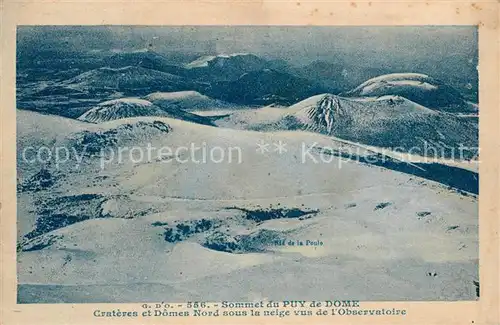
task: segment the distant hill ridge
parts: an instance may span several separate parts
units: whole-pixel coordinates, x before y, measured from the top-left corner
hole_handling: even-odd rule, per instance
[[[185,90],[189,89],[189,82],[182,77],[168,73],[136,66],[127,66],[125,67],[116,68],[104,67],[88,71],[70,79],[62,82],[61,84],[67,87],[75,89],[88,91],[93,89],[104,90],[114,90],[127,92],[136,95],[141,93],[146,94],[155,91],[170,91]]]

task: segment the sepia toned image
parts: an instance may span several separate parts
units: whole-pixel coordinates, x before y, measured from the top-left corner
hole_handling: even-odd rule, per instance
[[[18,26],[16,51],[17,249],[18,303],[114,303],[168,301],[272,301],[350,299],[366,301],[473,301],[480,297],[478,234],[479,155],[478,140],[478,31],[474,26]]]

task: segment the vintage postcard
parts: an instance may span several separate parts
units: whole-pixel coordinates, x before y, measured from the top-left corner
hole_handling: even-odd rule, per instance
[[[4,2],[2,22],[1,192],[2,324],[182,323],[213,324],[263,323],[498,324],[498,161],[499,129],[498,2],[320,2],[167,2],[163,3],[87,2],[9,2]]]

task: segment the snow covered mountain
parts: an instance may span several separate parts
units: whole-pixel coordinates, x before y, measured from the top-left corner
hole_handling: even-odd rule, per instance
[[[264,131],[287,130],[305,130],[329,135],[362,144],[386,148],[398,148],[403,151],[416,150],[422,155],[429,146],[438,150],[428,153],[444,157],[450,157],[458,154],[458,149],[461,145],[473,148],[477,148],[477,141],[478,129],[477,124],[450,114],[432,110],[400,96],[383,96],[376,98],[347,98],[329,94],[323,94],[310,97],[285,109],[274,109],[271,115],[269,109],[260,110],[264,118],[250,117],[253,121],[245,122],[246,128]],[[241,114],[235,113],[231,116],[219,122],[221,126],[229,125],[231,120],[242,120]],[[467,154],[469,158],[478,152],[474,149]],[[266,121],[267,116],[271,117]]]
[[[171,107],[167,109],[163,109],[147,100],[136,98],[121,98],[101,103],[86,112],[78,118],[79,120],[94,123],[100,123],[125,118],[145,116],[159,116],[175,118],[196,123],[208,125],[213,125],[211,121],[207,118],[186,112],[176,107]]]
[[[78,118],[79,120],[93,123],[97,123],[124,118],[142,116],[166,116],[166,113],[151,103],[145,100],[136,98],[119,98],[121,99],[112,100],[104,102],[86,112]]]
[[[345,93],[346,96],[359,97],[373,97],[391,95],[401,96],[432,109],[446,111],[454,112],[475,111],[475,106],[467,102],[456,89],[424,74],[414,73],[394,73],[376,77],[368,80],[357,87]]]
[[[236,105],[219,100],[214,99],[204,95],[196,91],[182,91],[180,92],[158,92],[152,93],[144,97],[147,100],[164,109],[171,109],[178,108],[186,111],[205,110],[213,110],[233,108]]]

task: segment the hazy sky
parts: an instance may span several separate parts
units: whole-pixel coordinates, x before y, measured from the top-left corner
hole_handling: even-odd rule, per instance
[[[18,46],[25,51],[47,48],[74,49],[81,51],[116,51],[146,48],[150,43],[157,52],[203,52],[220,53],[249,52],[275,58],[282,58],[296,64],[303,64],[315,60],[334,60],[338,57],[348,57],[353,60],[388,63],[392,60],[433,60],[442,61],[451,56],[458,56],[464,58],[475,58],[477,50],[477,30],[475,26],[415,27],[295,27],[285,26],[257,27],[253,26],[223,27],[219,26],[165,27],[111,26],[86,27],[51,26],[31,26],[18,28]]]

